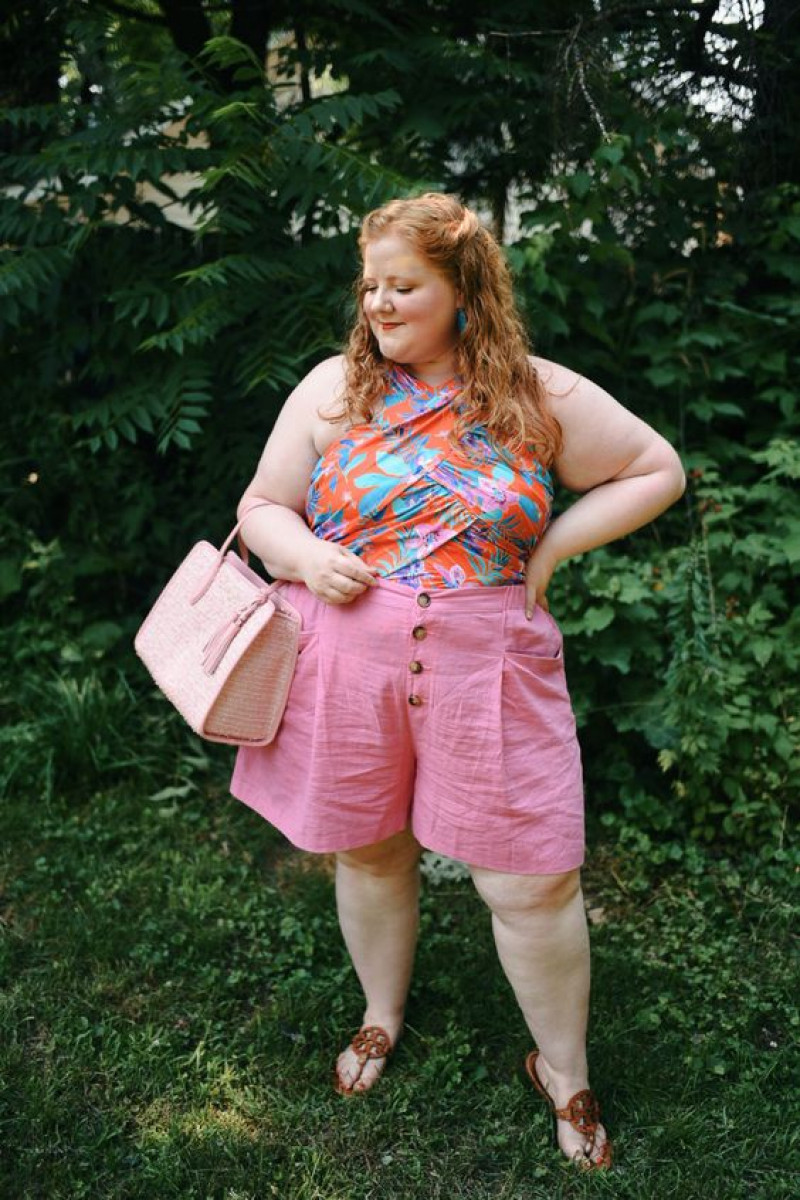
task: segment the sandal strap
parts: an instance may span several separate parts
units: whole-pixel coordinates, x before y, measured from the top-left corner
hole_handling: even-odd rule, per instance
[[[596,1134],[600,1119],[600,1105],[592,1090],[585,1089],[575,1094],[568,1102],[566,1106],[560,1109],[553,1109],[557,1118],[568,1122],[576,1131],[593,1138]]]
[[[594,1158],[598,1128],[600,1121],[600,1105],[592,1090],[582,1090],[574,1095],[565,1107],[560,1109],[553,1108],[556,1117],[569,1123],[573,1128],[589,1140],[588,1157],[579,1163],[584,1170],[605,1170],[612,1166],[612,1146],[608,1137],[599,1151],[599,1157]]]
[[[598,1169],[603,1170],[611,1167],[613,1156],[612,1144],[608,1137],[601,1148],[597,1159],[591,1158],[595,1151],[596,1139],[601,1112],[599,1101],[591,1089],[585,1089],[575,1094],[562,1109],[557,1109],[549,1093],[544,1086],[538,1074],[537,1065],[539,1050],[529,1053],[525,1064],[527,1073],[531,1081],[547,1103],[556,1118],[567,1121],[574,1129],[590,1139],[589,1157],[581,1162],[581,1166],[586,1170]]]
[[[381,1026],[365,1026],[352,1039],[351,1046],[362,1065],[369,1059],[378,1059],[386,1057],[392,1052],[392,1044],[389,1035]]]

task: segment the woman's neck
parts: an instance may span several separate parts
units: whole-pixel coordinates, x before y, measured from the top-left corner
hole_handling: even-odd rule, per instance
[[[420,363],[398,363],[408,374],[431,387],[438,387],[454,378],[455,374],[455,361],[449,357],[447,360]]]

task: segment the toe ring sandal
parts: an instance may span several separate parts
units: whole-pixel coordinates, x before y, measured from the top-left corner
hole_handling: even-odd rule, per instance
[[[393,1052],[393,1047],[390,1037],[382,1027],[376,1026],[366,1026],[361,1028],[351,1041],[350,1047],[356,1055],[362,1072],[367,1060],[387,1058]],[[360,1089],[356,1089],[355,1085],[362,1074],[349,1085],[345,1085],[335,1071],[334,1088],[340,1095],[349,1095],[360,1094]]]
[[[598,1126],[600,1122],[600,1104],[593,1092],[587,1089],[578,1092],[570,1099],[565,1107],[557,1109],[554,1102],[539,1077],[536,1065],[539,1054],[538,1050],[529,1053],[525,1062],[526,1073],[537,1090],[547,1102],[553,1116],[553,1124],[555,1141],[558,1148],[557,1131],[557,1120],[565,1120],[577,1131],[590,1139],[591,1143],[588,1157],[574,1160],[585,1170],[606,1170],[611,1167],[613,1154],[611,1141],[607,1138],[597,1156],[593,1157]]]

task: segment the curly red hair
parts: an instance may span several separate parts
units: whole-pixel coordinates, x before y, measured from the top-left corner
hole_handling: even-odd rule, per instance
[[[514,300],[510,273],[504,254],[494,237],[483,227],[477,216],[453,195],[430,192],[414,198],[393,200],[369,213],[363,220],[359,240],[362,255],[366,245],[391,232],[403,237],[452,283],[463,299],[467,322],[455,348],[456,370],[462,382],[453,437],[457,443],[472,425],[483,424],[493,439],[514,454],[532,446],[543,465],[551,466],[563,446],[560,424],[545,406],[546,391],[529,357],[529,341]],[[390,363],[384,359],[364,313],[361,281],[357,282],[358,314],[345,351],[346,389],[342,400],[346,415],[352,424],[369,421],[385,388]]]

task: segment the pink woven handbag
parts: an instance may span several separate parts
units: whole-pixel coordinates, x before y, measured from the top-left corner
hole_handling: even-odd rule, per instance
[[[281,581],[269,585],[247,566],[247,549],[239,538],[243,559],[228,549],[244,521],[242,517],[218,552],[209,542],[197,542],[164,588],[135,637],[135,649],[159,687],[197,733],[206,740],[241,745],[266,745],[274,739],[283,716],[296,663],[301,614],[276,591]],[[246,516],[260,504],[250,503]]]

